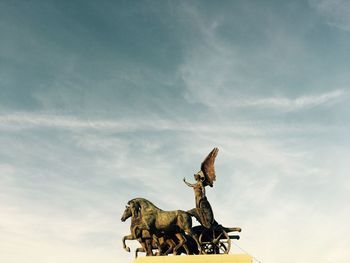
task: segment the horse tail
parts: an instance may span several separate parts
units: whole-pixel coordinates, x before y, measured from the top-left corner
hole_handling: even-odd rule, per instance
[[[186,213],[193,217],[195,217],[198,222],[201,222],[200,217],[199,213],[198,215],[198,210],[197,208],[193,208],[193,209],[186,211]]]
[[[196,208],[192,208],[194,209],[188,210],[185,212],[189,214],[193,217],[196,217],[197,215]]]

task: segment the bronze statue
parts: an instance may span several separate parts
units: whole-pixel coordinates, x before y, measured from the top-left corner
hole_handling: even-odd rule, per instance
[[[179,242],[173,249],[173,253],[176,254],[178,249],[182,246],[189,253],[186,243],[185,233],[194,239],[200,249],[198,238],[192,230],[192,220],[190,214],[182,210],[168,211],[164,211],[155,206],[154,204],[147,200],[142,198],[134,198],[128,202],[128,205],[122,217],[122,221],[124,221],[131,216],[132,218],[131,235],[123,237],[123,245],[126,249],[125,240],[136,239],[138,236],[135,229],[141,234],[143,230],[149,232],[152,237],[156,236],[162,233],[174,234]],[[141,221],[137,221],[137,215],[143,219]],[[138,224],[134,225],[135,220]]]
[[[177,255],[182,253],[189,254],[228,254],[231,244],[231,239],[239,239],[239,236],[232,236],[227,233],[241,230],[239,227],[231,228],[224,227],[215,221],[213,212],[205,193],[205,187],[209,185],[211,188],[216,178],[214,164],[218,152],[218,148],[214,148],[204,160],[201,165],[201,170],[194,175],[196,183],[192,184],[183,179],[186,185],[193,188],[195,195],[195,203],[196,207],[188,211],[177,210],[173,211],[163,211],[147,200],[143,198],[135,198],[129,201],[123,214],[121,219],[124,223],[131,216],[130,234],[123,237],[123,245],[124,249],[130,252],[130,248],[126,246],[125,240],[138,240],[142,247],[136,249],[136,257],[138,252],[145,252],[147,256],[172,254]],[[201,225],[192,227],[192,220],[191,216],[195,217]]]
[[[136,257],[138,251],[146,252],[147,256],[152,256],[153,254],[152,255],[151,245],[153,240],[150,240],[153,238],[150,233],[146,230],[142,230],[142,226],[143,222],[141,217],[136,217],[134,213],[133,208],[130,206],[126,206],[126,208],[121,218],[122,222],[126,221],[131,216],[130,234],[126,236],[124,236],[122,241],[123,243],[123,247],[126,251],[130,252],[130,248],[126,245],[125,241],[128,240],[138,240],[142,247],[136,250]]]
[[[204,160],[201,165],[201,170],[194,175],[194,179],[196,180],[196,184],[191,184],[187,182],[185,178],[183,180],[185,184],[194,189],[195,196],[195,200],[196,208],[188,211],[191,215],[193,215],[204,227],[209,228],[213,225],[215,221],[211,206],[205,195],[205,186],[209,185],[209,186],[213,187],[213,183],[216,179],[214,164],[218,152],[218,148],[214,148]]]

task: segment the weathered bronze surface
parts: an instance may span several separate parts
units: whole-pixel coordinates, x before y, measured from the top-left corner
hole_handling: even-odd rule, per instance
[[[142,247],[136,249],[135,254],[137,258],[137,252],[144,252],[147,256],[172,254],[177,255],[184,253],[188,255],[193,254],[228,254],[231,244],[231,239],[239,239],[239,236],[230,236],[228,232],[241,232],[241,228],[229,228],[221,226],[215,221],[213,212],[205,193],[205,187],[209,185],[213,188],[213,184],[216,179],[214,164],[218,152],[218,148],[214,148],[204,160],[201,165],[201,170],[194,175],[196,183],[192,184],[183,179],[186,185],[193,188],[195,196],[195,208],[188,211],[177,210],[173,211],[164,211],[156,206],[151,202],[143,198],[135,198],[129,201],[123,214],[121,219],[124,223],[131,216],[130,234],[123,237],[123,246],[126,251],[130,252],[130,248],[125,243],[126,240],[138,240]],[[192,227],[192,217],[195,217],[201,225]]]
[[[215,221],[212,209],[210,204],[206,197],[205,190],[205,186],[209,185],[209,186],[213,187],[213,183],[216,179],[214,164],[218,152],[218,148],[214,148],[204,160],[201,165],[201,170],[194,175],[194,179],[197,180],[195,184],[188,183],[185,178],[183,180],[188,186],[193,188],[195,196],[195,200],[196,208],[188,211],[191,215],[195,217],[204,227],[209,228],[213,225]]]

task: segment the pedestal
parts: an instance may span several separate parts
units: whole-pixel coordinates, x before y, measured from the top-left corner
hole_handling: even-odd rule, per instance
[[[252,263],[252,257],[248,255],[244,254],[237,254],[233,255],[198,255],[184,256],[186,255],[180,256],[155,256],[147,257],[145,256],[136,258],[134,263]]]

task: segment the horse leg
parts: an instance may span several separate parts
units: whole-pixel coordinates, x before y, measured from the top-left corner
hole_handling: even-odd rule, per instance
[[[193,229],[190,229],[186,231],[188,234],[190,236],[194,239],[197,245],[199,253],[200,254],[202,253],[202,249],[200,244],[199,241],[199,240],[197,236],[192,230]]]
[[[135,258],[139,257],[138,256],[138,253],[141,252],[146,252],[144,248],[140,247],[141,248],[137,248],[135,251]]]
[[[181,229],[182,228],[184,232],[194,239],[198,247],[198,248],[200,255],[202,251],[201,246],[199,242],[199,240],[197,236],[192,230],[192,221],[191,217],[189,213],[185,213],[184,215],[183,213],[181,217],[180,217],[182,225]],[[197,210],[191,209],[193,210],[192,212]],[[197,214],[196,212],[195,214]]]
[[[152,244],[151,239],[152,237],[148,230],[143,230],[145,229],[141,230],[140,229],[139,234],[138,232],[139,236],[138,240],[147,256],[153,256],[152,249]],[[141,250],[140,251],[141,253]]]
[[[138,252],[143,252],[147,254],[147,249],[144,239],[140,238],[138,238],[139,243],[141,244],[141,248],[137,248],[135,251],[135,257],[139,256],[138,255]]]
[[[152,247],[152,241],[150,239],[146,239],[145,242],[145,246],[147,253],[146,251],[146,256],[153,256]]]
[[[176,244],[173,239],[167,239],[166,241],[166,245],[167,244],[169,248],[167,250],[164,254],[165,255],[167,255],[173,251],[175,246],[176,246]]]
[[[162,255],[162,244],[160,244],[160,242],[158,238],[155,234],[153,234],[152,239],[152,243],[154,244],[153,247],[158,248],[158,251],[156,255],[158,256]]]
[[[177,244],[173,250],[173,254],[176,255],[178,249],[184,245],[187,240],[186,239],[184,235],[180,233],[176,233],[175,235],[179,241],[179,243]]]
[[[189,255],[190,253],[190,252],[186,243],[182,245],[184,246],[183,247],[185,250],[186,255]]]
[[[130,252],[130,248],[126,245],[125,241],[128,240],[133,240],[135,239],[131,233],[130,235],[124,236],[122,240],[123,244],[123,248],[128,252]]]
[[[177,237],[179,240],[180,242],[181,244],[181,241],[180,241],[181,239],[179,239],[179,236],[180,234],[180,237],[184,239],[184,241],[182,245],[179,249],[182,247],[183,247],[183,250],[179,251],[181,252],[177,251],[176,250],[176,255],[177,253],[181,254],[183,251],[184,249],[184,251],[188,256],[190,253],[190,252],[187,245],[188,241],[188,240],[184,234],[185,233],[177,233],[179,234]],[[175,247],[176,243],[172,240],[171,240]],[[176,236],[176,234],[174,235]]]

